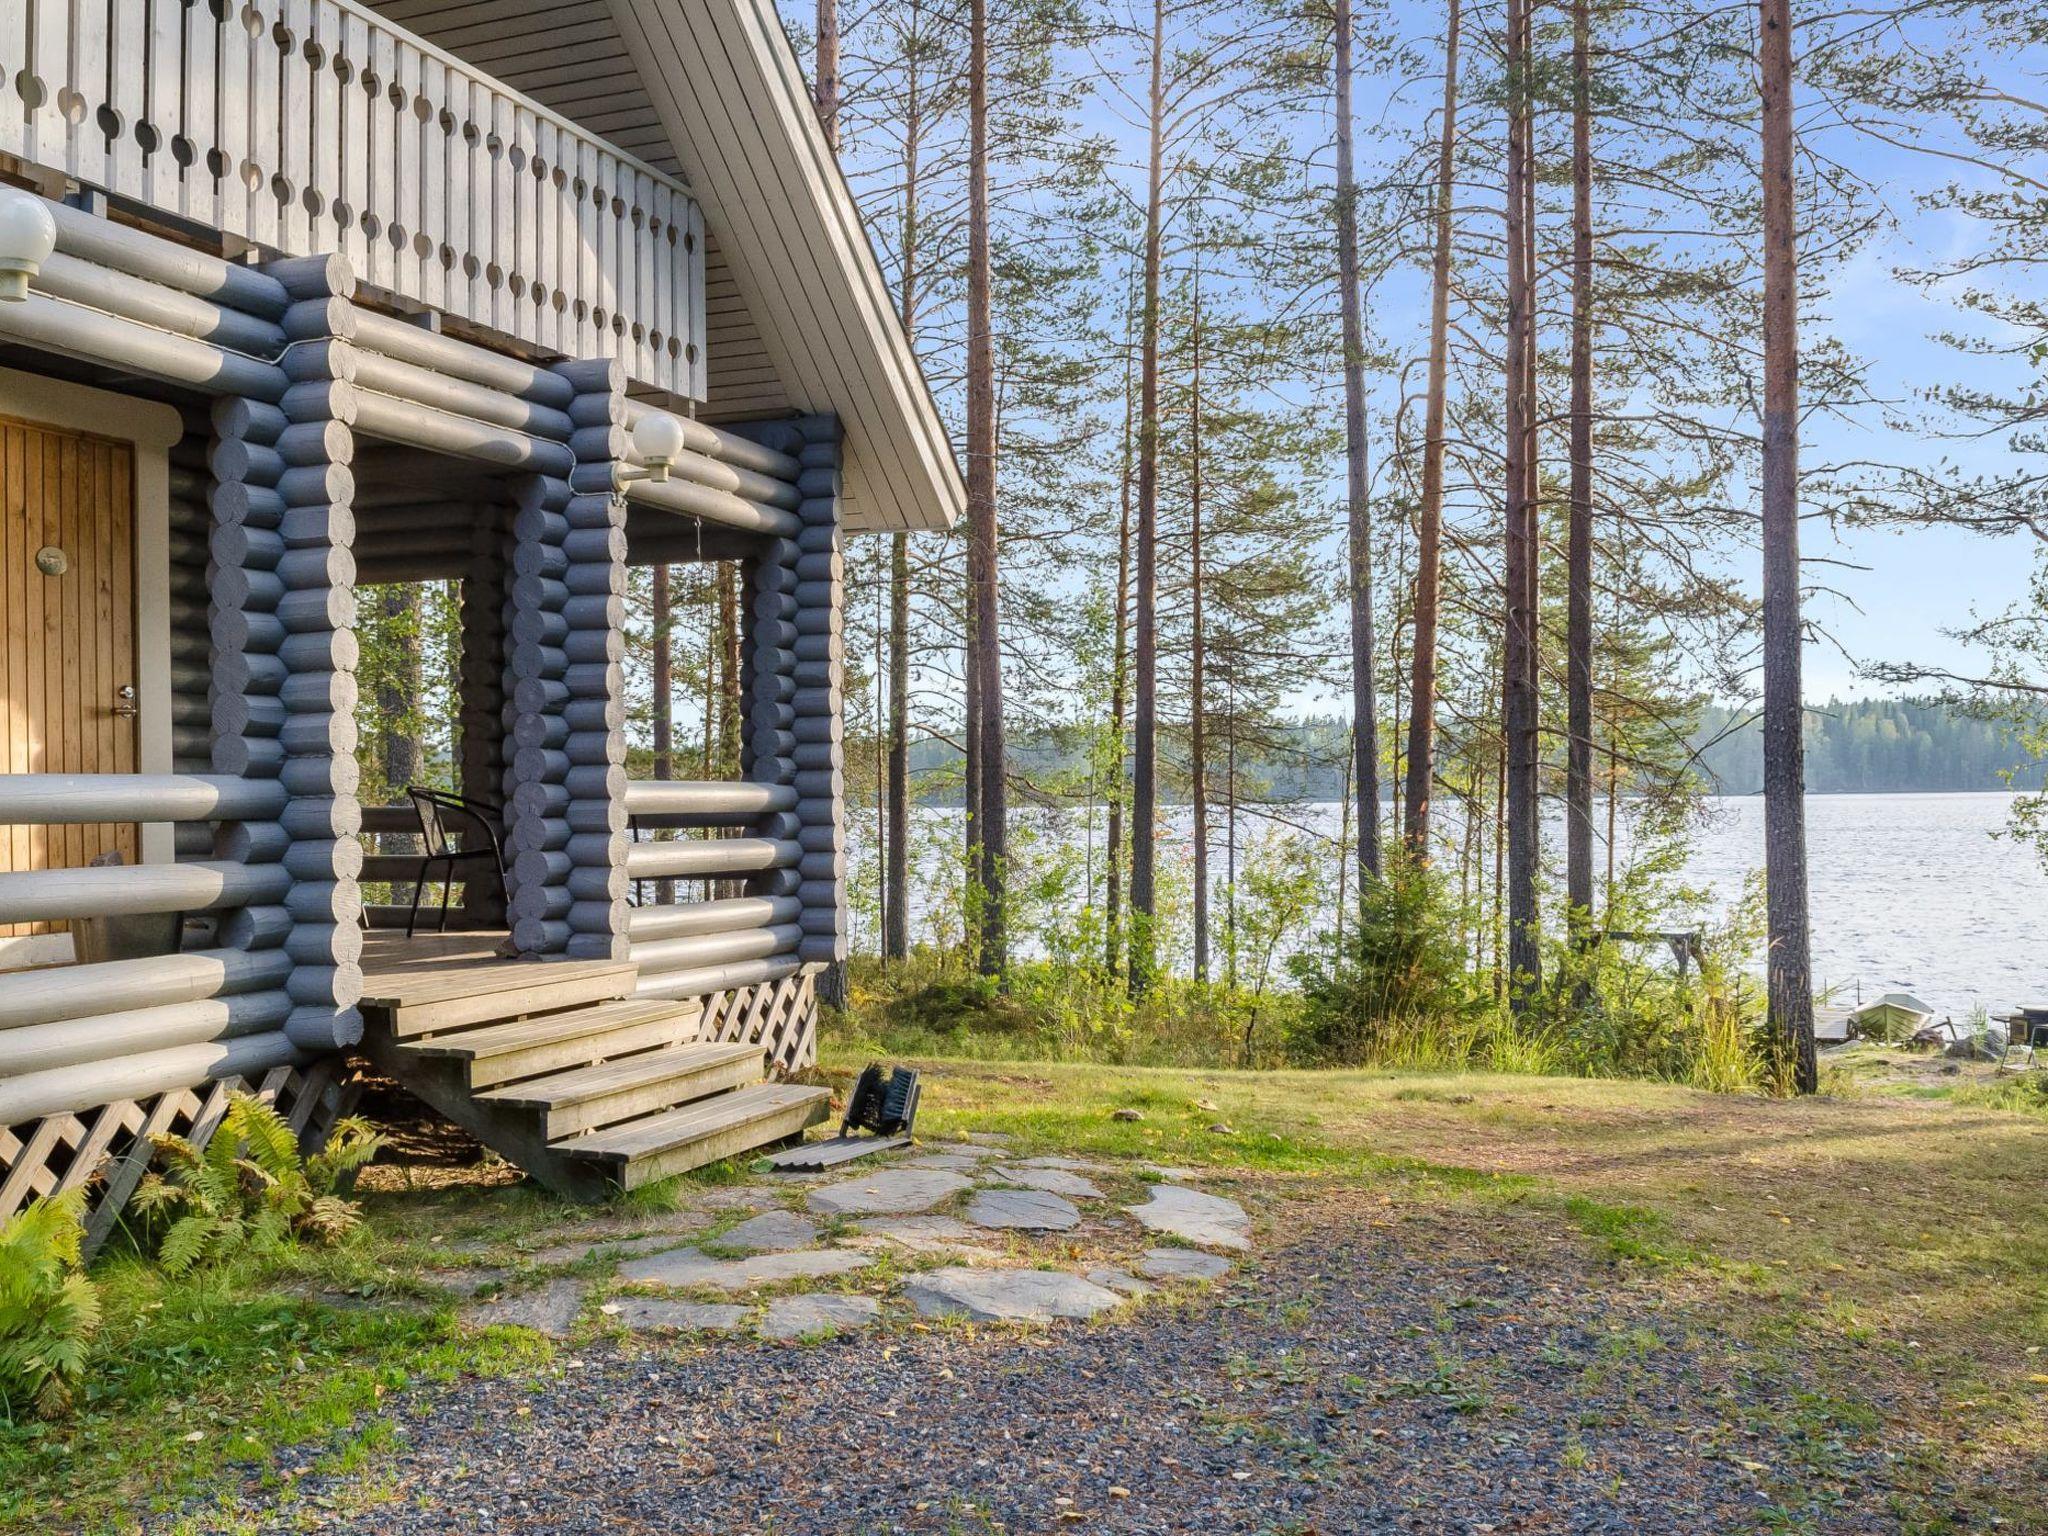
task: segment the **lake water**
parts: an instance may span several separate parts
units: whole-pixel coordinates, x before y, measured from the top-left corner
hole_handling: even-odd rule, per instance
[[[2048,878],[2030,847],[1996,835],[2004,828],[2014,796],[1994,793],[1814,796],[1807,801],[1809,880],[1815,984],[1835,986],[1837,1001],[1854,1001],[1859,982],[1864,999],[1891,989],[1909,990],[1938,1011],[1959,1018],[1975,1003],[1994,1011],[2048,997]],[[1717,800],[1688,865],[1688,877],[1725,895],[1734,893],[1763,856],[1763,802],[1759,796]]]
[[[2012,794],[1815,795],[1807,803],[1814,980],[1848,1003],[1894,989],[1911,991],[1942,1014],[1961,1018],[1976,1004],[1996,1013],[2025,1001],[2048,1001],[2048,878],[2030,847],[1996,835],[2006,826]],[[1683,877],[1684,884],[1709,890],[1720,904],[1734,899],[1763,858],[1763,802],[1759,796],[1708,800]],[[920,852],[951,845],[959,835],[959,812],[931,808],[918,811]],[[1088,818],[1078,812],[1029,813],[1040,837],[1088,842]],[[1287,807],[1286,820],[1333,839],[1340,821],[1337,805]],[[856,876],[871,871],[872,824],[856,809],[851,830]],[[1168,810],[1169,844],[1187,839],[1186,808]],[[913,928],[926,929],[925,892],[913,895]],[[1222,880],[1221,827],[1211,853],[1216,880]],[[1561,863],[1561,830],[1554,821],[1546,830]],[[1162,861],[1185,858],[1184,848],[1162,847]],[[1099,859],[1103,823],[1097,810],[1093,841]]]

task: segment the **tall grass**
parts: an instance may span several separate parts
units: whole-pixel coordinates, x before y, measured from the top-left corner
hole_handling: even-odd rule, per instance
[[[1754,1092],[1763,1084],[1764,1062],[1752,1027],[1744,1023],[1740,1009],[1716,998],[1702,999],[1695,1009],[1697,1047],[1690,1076],[1693,1086],[1716,1092]]]

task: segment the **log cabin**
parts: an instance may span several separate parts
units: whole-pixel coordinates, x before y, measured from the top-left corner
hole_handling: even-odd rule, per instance
[[[232,1085],[267,1094],[311,1138],[342,1109],[359,1064],[401,1085],[561,1194],[590,1199],[793,1135],[825,1115],[825,1091],[786,1080],[815,1059],[818,973],[847,952],[842,683],[842,540],[849,534],[948,527],[965,501],[956,461],[770,0],[9,0],[0,7],[0,648],[7,726],[0,764],[0,1220],[33,1197],[90,1180],[101,1238],[164,1132],[207,1136]],[[460,583],[459,775],[465,795],[492,803],[504,877],[465,880],[457,932],[409,937],[361,893],[410,869],[366,845],[414,824],[412,809],[360,803],[357,587],[429,581]],[[743,581],[741,774],[729,783],[630,777],[624,641],[631,567],[730,560]]]

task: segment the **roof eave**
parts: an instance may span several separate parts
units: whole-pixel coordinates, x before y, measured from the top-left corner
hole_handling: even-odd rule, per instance
[[[708,219],[731,260],[733,274],[792,402],[801,410],[836,414],[846,433],[847,527],[854,532],[948,528],[965,511],[965,488],[944,425],[897,314],[841,170],[813,114],[800,72],[771,0],[606,0]]]

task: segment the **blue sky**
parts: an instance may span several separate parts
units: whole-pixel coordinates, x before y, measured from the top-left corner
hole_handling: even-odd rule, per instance
[[[1858,680],[1852,661],[1908,660],[1971,668],[1970,654],[1940,633],[1977,613],[1990,614],[2024,594],[2037,542],[2026,537],[1989,538],[1946,527],[1847,530],[1832,538],[1824,526],[1810,524],[1804,553],[1868,568],[1816,568],[1811,579],[1840,589],[1841,596],[1817,595],[1810,613],[1840,644],[1811,647],[1805,672],[1809,697],[1856,696],[1885,691]],[[1831,326],[1846,344],[1870,361],[1878,388],[1889,397],[1904,397],[1928,381],[1955,377],[1967,363],[1933,336],[1959,322],[1956,309],[1895,276],[1892,269],[1959,255],[1974,232],[1959,216],[1906,209],[1897,235],[1862,257],[1845,274]],[[1956,445],[1904,443],[1881,428],[1856,435],[1816,423],[1811,433],[1817,453],[1860,450],[1895,457],[1951,451],[1963,462],[1993,466],[1999,456],[1989,445],[1973,451]]]
[[[1809,523],[1804,554],[1845,564],[1813,569],[1809,581],[1839,589],[1813,598],[1808,613],[1837,642],[1810,647],[1805,671],[1809,699],[1887,692],[1856,677],[1857,663],[1905,660],[1981,671],[1982,661],[1941,631],[2005,607],[2025,594],[2039,543],[2025,535],[1991,538],[1948,527],[1844,530],[1832,536],[1823,525]],[[1993,363],[1962,356],[1938,338],[1943,331],[1985,333],[1981,322],[1897,271],[1937,269],[1971,253],[1983,234],[1973,220],[1943,207],[1923,207],[1915,194],[1934,193],[1953,180],[1989,185],[1988,174],[1894,148],[1842,128],[1829,133],[1824,148],[1887,189],[1898,224],[1836,276],[1826,322],[1830,331],[1870,365],[1873,389],[1883,399],[1908,402],[1929,385],[1987,373]],[[1858,432],[1819,420],[1808,425],[1809,463],[1850,454],[1890,462],[1929,462],[1946,455],[1966,469],[1997,470],[2007,459],[1999,439],[1974,444],[1911,437],[1871,423]],[[2000,370],[2009,381],[2023,379],[2016,367]]]

